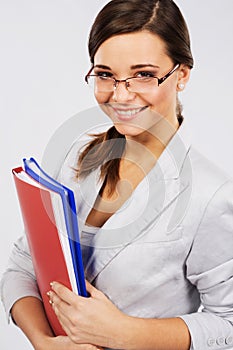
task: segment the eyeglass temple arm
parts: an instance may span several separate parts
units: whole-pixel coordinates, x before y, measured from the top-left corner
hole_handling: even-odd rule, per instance
[[[88,83],[88,77],[92,71],[94,67],[93,65],[88,72],[85,77],[85,82]]]
[[[175,70],[179,68],[180,64],[179,63],[175,65],[175,66],[168,74],[161,78],[158,78],[158,83],[159,85],[163,83],[167,78],[175,72]]]

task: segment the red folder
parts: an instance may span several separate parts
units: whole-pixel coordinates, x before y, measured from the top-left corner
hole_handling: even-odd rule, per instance
[[[54,281],[58,281],[72,289],[66,262],[57,227],[51,196],[52,191],[45,188],[41,188],[25,181],[18,175],[25,171],[20,167],[13,170],[14,179],[17,191],[21,209],[27,238],[32,258],[33,263],[38,285],[43,301],[46,314],[49,322],[53,330],[55,335],[66,335],[60,324],[54,312],[49,303],[49,299],[46,293],[50,290],[50,282]]]

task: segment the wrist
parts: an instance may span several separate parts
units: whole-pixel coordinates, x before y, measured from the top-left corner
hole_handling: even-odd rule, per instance
[[[146,349],[144,348],[150,349],[154,349],[154,345],[151,344],[151,336],[155,331],[158,320],[154,319],[153,320],[130,316],[125,316],[125,317],[122,323],[120,335],[118,339],[117,338],[118,342],[116,348],[118,349],[131,350]]]
[[[44,335],[38,335],[38,337],[36,337],[32,343],[33,346],[35,350],[43,350],[50,349],[52,350],[51,345],[52,341],[54,337],[55,336],[50,335],[46,335],[42,334]]]
[[[133,349],[137,349],[137,334],[139,334],[140,330],[140,325],[138,322],[139,318],[134,317],[123,314],[123,316],[121,322],[118,322],[117,333],[117,334],[114,340],[114,344],[111,344],[111,347],[119,349],[126,349],[130,350]]]

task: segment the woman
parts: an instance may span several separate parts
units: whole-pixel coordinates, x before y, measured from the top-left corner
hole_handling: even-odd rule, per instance
[[[46,319],[40,299],[27,246],[23,238],[19,241],[12,255],[11,263],[2,281],[2,294],[6,309],[12,316],[17,325],[22,329],[36,349],[95,349],[100,347],[116,349],[140,349],[183,350],[228,349],[233,347],[233,258],[232,246],[233,240],[233,182],[191,146],[181,108],[177,95],[187,84],[193,63],[188,32],[184,19],[174,2],[170,0],[113,0],[108,3],[98,15],[90,33],[89,50],[92,66],[86,77],[87,84],[94,86],[96,100],[114,124],[111,128],[96,136],[81,150],[74,147],[76,162],[71,155],[61,170],[60,178],[76,191],[85,270],[90,298],[81,298],[55,281],[47,295],[54,310],[68,337],[54,337]],[[201,304],[203,312],[197,312]]]

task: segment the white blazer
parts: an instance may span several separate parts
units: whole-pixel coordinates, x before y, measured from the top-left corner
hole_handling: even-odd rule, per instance
[[[95,234],[91,234],[87,243],[87,235],[81,235],[86,278],[106,294],[119,309],[132,316],[151,318],[181,317],[188,326],[192,341],[190,350],[233,349],[233,181],[191,146],[184,121],[178,131],[172,139],[155,166],[136,188],[132,195],[116,213]],[[14,250],[11,261],[2,281],[2,298],[8,313],[13,303],[23,295],[34,295],[39,297],[33,277],[33,270],[25,241],[21,239]],[[76,142],[61,168],[60,179],[75,191],[76,197],[80,232],[84,230],[87,216],[93,206],[102,184],[99,180],[99,169],[95,170],[84,180],[76,182],[73,168],[76,164],[78,151],[83,142]],[[29,281],[25,285],[25,278]]]

